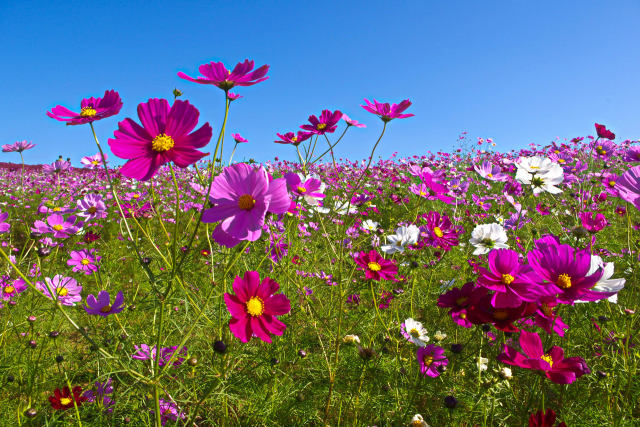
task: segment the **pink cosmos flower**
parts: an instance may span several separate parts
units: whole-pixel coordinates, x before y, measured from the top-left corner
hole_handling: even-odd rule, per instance
[[[82,286],[78,285],[77,281],[71,277],[66,277],[59,274],[53,277],[53,279],[46,277],[44,282],[36,282],[36,288],[40,290],[44,295],[51,299],[56,299],[61,304],[67,306],[73,306],[82,299],[80,294],[82,290]]]
[[[79,222],[76,226],[76,216],[70,216],[65,220],[63,216],[59,214],[52,214],[46,218],[46,223],[40,220],[35,220],[33,229],[31,230],[42,234],[47,233],[53,233],[53,238],[67,238],[77,233],[83,222]]]
[[[487,288],[475,287],[474,282],[467,282],[460,288],[453,288],[440,296],[437,302],[437,306],[445,308],[450,308],[449,313],[455,323],[468,329],[473,326],[472,322],[468,319],[468,311],[472,305],[487,294]]]
[[[502,353],[498,356],[497,360],[504,363],[528,369],[541,370],[552,382],[560,384],[570,384],[583,375],[591,372],[583,358],[578,357],[564,358],[564,352],[562,348],[557,346],[552,347],[546,352],[544,351],[541,340],[538,334],[525,331],[521,331],[519,340],[521,349],[524,351],[524,355],[518,352],[510,346],[505,345]]]
[[[582,223],[582,226],[587,230],[593,233],[600,231],[609,225],[607,221],[605,216],[601,213],[591,212],[582,212],[578,215]]]
[[[101,168],[107,161],[107,156],[108,155],[104,154],[104,158],[98,153],[92,156],[86,156],[81,159],[81,163],[83,164],[86,169],[93,170]]]
[[[232,134],[232,138],[233,137],[235,142],[238,143],[247,143],[248,141],[248,140],[242,137],[239,133],[234,133],[236,134]]]
[[[148,180],[155,175],[159,167],[171,161],[183,169],[209,154],[195,150],[206,146],[212,135],[212,129],[207,122],[196,131],[192,132],[198,122],[199,114],[198,110],[187,101],[176,100],[171,107],[166,99],[149,99],[148,102],[139,104],[137,111],[142,127],[129,118],[118,123],[118,129],[114,133],[114,139],[109,139],[108,143],[113,153],[117,156],[124,159],[130,159],[120,170],[121,174],[127,177],[143,181]]]
[[[626,201],[633,204],[636,208],[640,210],[640,166],[635,166],[626,171],[618,180],[616,183],[621,198]]]
[[[118,93],[112,89],[105,92],[102,98],[90,98],[81,100],[81,109],[79,113],[73,112],[65,107],[58,105],[49,112],[46,115],[57,120],[67,122],[66,125],[79,125],[89,123],[109,117],[118,114],[121,109],[123,104]]]
[[[211,62],[208,64],[204,64],[199,67],[199,71],[203,77],[192,78],[182,72],[178,72],[179,77],[192,82],[203,84],[211,84],[216,86],[223,90],[227,91],[236,86],[250,86],[268,79],[270,77],[265,77],[269,69],[269,65],[264,65],[253,71],[255,61],[246,59],[243,63],[238,63],[232,71],[228,70],[221,62]]]
[[[138,351],[130,356],[138,360],[156,360],[156,346],[150,347],[146,344],[141,344],[140,346],[136,345],[133,347]],[[161,348],[158,363],[160,367],[165,366],[171,359],[177,348],[177,346],[172,346],[170,347],[165,347]],[[177,356],[172,363],[173,366],[179,366],[184,362],[184,358],[188,353],[187,347],[182,347]]]
[[[365,272],[365,278],[378,281],[383,280],[387,280],[396,281],[396,276],[398,272],[398,268],[396,264],[393,260],[385,260],[376,250],[372,250],[367,253],[363,251],[354,260],[358,267],[357,269]]]
[[[640,162],[640,146],[633,146],[628,148],[624,155],[623,160],[627,162]]]
[[[0,298],[5,301],[11,300],[21,293],[25,291],[28,287],[26,283],[22,278],[18,278],[12,281],[11,282],[8,276],[3,276],[0,281]]]
[[[106,206],[99,194],[90,193],[86,195],[83,199],[77,201],[77,205],[78,215],[87,219],[107,218]]]
[[[323,193],[325,186],[319,179],[312,177],[308,177],[303,182],[304,177],[296,173],[290,172],[284,175],[289,191],[295,196],[298,197],[303,197],[310,205],[318,205],[318,199],[322,199],[326,196]]]
[[[322,111],[320,118],[319,118],[314,115],[309,116],[308,120],[311,124],[299,126],[303,129],[317,135],[323,135],[326,133],[332,133],[337,129],[337,124],[342,117],[342,113],[338,110],[332,112],[326,109]]]
[[[25,140],[26,141],[18,141],[13,144],[8,144],[2,145],[2,151],[5,152],[21,152],[32,148],[35,147],[35,144],[30,143]]]
[[[360,128],[366,128],[366,125],[363,124],[358,122],[357,121],[352,119],[347,115],[343,113],[342,118],[347,124],[347,126],[352,126]]]
[[[51,174],[57,174],[70,169],[71,167],[71,163],[67,161],[63,160],[58,160],[50,164],[46,164],[42,166],[42,170],[46,173]]]
[[[114,300],[113,305],[110,305],[110,294],[106,291],[99,291],[97,299],[92,293],[87,297],[86,302],[85,311],[91,315],[97,315],[105,317],[111,314],[116,314],[121,312],[124,308],[124,299],[122,291],[118,292]]]
[[[101,260],[100,256],[95,255],[95,249],[83,250],[77,251],[72,251],[70,254],[70,258],[67,262],[67,265],[72,266],[72,272],[82,272],[87,275],[89,275],[97,271],[99,267],[95,264]]]
[[[373,104],[365,98],[366,105],[361,105],[361,107],[371,113],[378,115],[385,123],[397,118],[406,118],[414,116],[414,114],[402,114],[412,103],[408,99],[403,101],[399,104],[380,103],[374,99]]]
[[[222,221],[216,228],[220,236],[220,231],[236,240],[256,241],[261,235],[265,217],[268,212],[279,214],[286,213],[292,203],[286,188],[286,182],[284,178],[276,179],[270,182],[266,171],[262,166],[256,168],[244,163],[239,163],[225,168],[222,173],[215,178],[211,188],[210,201],[215,206],[204,211],[202,222],[211,223]]]
[[[427,376],[434,378],[440,376],[439,366],[448,366],[448,361],[444,354],[444,348],[432,344],[426,345],[428,346],[418,348],[416,354],[417,359],[420,365],[421,374],[426,377]]]
[[[302,142],[310,138],[314,134],[310,132],[297,131],[297,135],[293,132],[289,132],[283,135],[277,132],[277,136],[282,140],[274,141],[275,143],[284,144],[292,144],[295,146],[299,145]]]
[[[5,233],[9,231],[11,226],[8,222],[4,222],[8,220],[8,214],[7,212],[3,213],[0,210],[0,233]]]
[[[248,342],[254,335],[263,341],[269,343],[273,342],[269,334],[282,335],[287,326],[275,317],[289,313],[291,309],[290,301],[283,293],[275,294],[279,289],[279,284],[267,276],[261,281],[257,271],[246,271],[243,278],[236,276],[233,285],[233,290],[235,294],[225,293],[224,298],[227,308],[232,316],[229,327],[234,336],[244,343]]]
[[[615,134],[607,129],[604,125],[596,123],[595,122],[595,126],[597,133],[598,137],[611,140],[615,139]]]
[[[480,165],[474,165],[474,169],[479,175],[488,180],[492,181],[496,181],[500,182],[508,180],[509,176],[503,173],[500,167],[496,165],[493,165],[491,162],[485,161]]]
[[[427,214],[421,216],[426,219],[427,224],[420,227],[421,233],[426,234],[428,244],[438,249],[449,251],[453,247],[459,245],[458,235],[462,233],[463,231],[462,227],[454,227],[449,218],[446,214],[441,214],[437,212],[431,211]]]

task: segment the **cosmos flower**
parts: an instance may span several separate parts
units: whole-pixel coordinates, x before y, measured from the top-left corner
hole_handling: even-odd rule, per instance
[[[92,294],[87,296],[85,310],[89,315],[98,315],[105,317],[111,314],[116,314],[121,312],[124,308],[124,299],[122,291],[118,292],[114,300],[113,306],[110,303],[110,296],[109,292],[104,290],[99,292],[97,298]]]
[[[293,132],[289,132],[283,135],[279,133],[276,134],[281,139],[273,142],[281,144],[291,144],[295,146],[299,145],[302,142],[310,138],[314,134],[310,132],[297,131],[297,135]]]
[[[2,151],[5,152],[21,152],[32,148],[36,145],[28,142],[29,141],[23,140],[25,141],[18,141],[13,144],[6,144],[2,145]]]
[[[505,230],[501,225],[494,223],[490,224],[485,224],[477,225],[472,232],[470,243],[472,245],[476,248],[473,253],[475,255],[479,255],[488,253],[493,249],[509,248],[506,243],[508,239]]]
[[[67,238],[77,233],[82,225],[82,221],[76,224],[76,216],[70,216],[65,220],[63,216],[59,214],[52,214],[47,217],[46,222],[39,220],[35,220],[33,229],[31,230],[42,234],[47,233],[53,233],[53,238]]]
[[[63,160],[57,160],[51,164],[46,164],[41,167],[43,171],[48,174],[58,174],[64,171],[71,169],[71,163],[67,161]]]
[[[619,179],[616,183],[621,198],[626,201],[634,205],[638,209],[640,210],[640,166],[636,166],[627,170]]]
[[[534,414],[530,414],[528,427],[567,427],[565,422],[561,422],[555,426],[556,417],[556,413],[551,409],[547,409],[547,411],[540,410]]]
[[[36,288],[40,290],[44,295],[51,299],[54,299],[52,293],[60,304],[67,306],[75,306],[75,303],[81,301],[82,298],[80,294],[82,290],[82,286],[78,285],[77,281],[71,277],[66,277],[59,274],[53,277],[53,279],[46,277],[44,282],[36,282]]]
[[[437,306],[445,308],[450,308],[449,313],[455,323],[466,328],[473,326],[468,317],[468,309],[487,294],[487,289],[482,287],[475,287],[474,282],[467,282],[460,288],[453,288],[438,297]]]
[[[291,305],[289,300],[283,293],[275,294],[279,289],[279,284],[267,276],[261,281],[257,271],[246,271],[243,278],[236,276],[233,285],[234,294],[225,293],[224,298],[227,308],[232,317],[229,324],[230,329],[234,336],[244,343],[249,342],[253,335],[268,343],[272,342],[270,334],[282,335],[287,326],[276,317],[290,313]]]
[[[343,113],[342,118],[347,124],[347,126],[352,126],[360,128],[366,128],[366,125],[360,123],[352,119],[347,115]]]
[[[611,140],[615,139],[615,134],[607,129],[604,125],[596,123],[595,122],[595,126],[597,133],[598,137],[606,139]]]
[[[579,212],[578,216],[582,223],[582,226],[587,230],[593,233],[600,231],[609,225],[604,215],[600,213],[592,212]]]
[[[563,192],[557,186],[563,182],[564,178],[564,171],[557,163],[553,163],[542,172],[536,172],[532,173],[528,172],[523,168],[518,168],[515,178],[519,183],[526,185],[531,185],[534,196],[543,192],[548,192],[552,194],[557,194]]]
[[[95,255],[95,249],[83,250],[77,251],[72,251],[70,254],[70,258],[67,262],[67,265],[71,266],[73,272],[82,272],[87,275],[89,275],[97,271],[99,267],[95,264],[101,260],[101,256]]]
[[[93,170],[103,167],[106,162],[108,158],[105,153],[103,158],[100,153],[98,153],[92,156],[86,156],[81,159],[81,163],[83,164],[86,169]]]
[[[420,365],[420,371],[423,376],[427,376],[435,378],[439,376],[441,372],[440,373],[439,366],[448,366],[448,361],[444,354],[444,348],[431,344],[424,347],[418,348],[416,354],[417,359]]]
[[[323,135],[326,133],[332,133],[337,129],[337,124],[342,117],[342,113],[338,110],[332,112],[326,109],[322,111],[320,118],[319,118],[314,115],[309,116],[308,121],[309,119],[310,124],[300,126],[301,129],[305,130],[317,135]]]
[[[319,204],[319,200],[325,198],[325,194],[323,192],[325,188],[325,184],[321,182],[319,178],[315,176],[309,176],[307,177],[296,173],[290,172],[284,175],[289,190],[295,197],[302,197],[310,206],[316,206]]]
[[[94,389],[87,390],[81,395],[87,398],[87,402],[93,402],[98,401],[105,410],[104,413],[112,413],[113,409],[112,407],[115,403],[111,397],[114,390],[112,383],[112,379],[108,378],[105,382],[96,381],[94,384]]]
[[[133,346],[137,352],[131,355],[132,358],[138,360],[156,360],[156,346],[150,347],[146,344],[142,344]],[[164,347],[160,349],[160,353],[158,363],[160,367],[165,366],[171,359],[173,355],[177,350],[177,346],[172,346],[170,347]],[[183,347],[179,352],[177,357],[175,357],[172,363],[173,366],[180,366],[184,361],[184,356],[186,356],[188,352],[186,347]]]
[[[114,133],[114,138],[107,141],[113,153],[118,157],[129,160],[120,170],[121,175],[145,182],[155,175],[161,166],[171,161],[181,168],[185,168],[209,154],[195,149],[204,147],[211,140],[212,132],[210,125],[206,123],[196,131],[192,132],[198,122],[199,111],[187,101],[176,100],[171,107],[166,99],[153,99],[138,105],[137,111],[142,127],[129,118],[118,123],[118,129]]]
[[[3,276],[0,280],[0,299],[7,301],[14,299],[18,295],[26,290],[28,286],[22,278],[18,278],[12,281],[10,280],[8,276]]]
[[[622,278],[612,279],[614,272],[614,262],[609,262],[605,263],[600,256],[592,254],[590,266],[587,276],[594,274],[599,271],[602,271],[602,276],[591,289],[592,291],[599,292],[604,292],[615,293],[606,299],[610,302],[617,304],[618,292],[624,288],[626,279]],[[582,303],[589,301],[576,300],[575,302]]]
[[[161,416],[161,424],[165,425],[167,421],[175,422],[179,419],[184,419],[187,415],[181,411],[175,402],[167,400],[161,398],[159,401],[159,405]],[[154,412],[152,409],[151,411],[152,415]]]
[[[396,229],[395,234],[387,236],[386,237],[387,244],[380,247],[384,253],[390,255],[398,252],[403,253],[406,246],[415,245],[417,242],[420,235],[420,229],[412,224],[408,226],[401,226]]]
[[[8,222],[6,222],[8,218],[8,213],[6,212],[2,213],[0,210],[0,233],[5,233],[9,231],[11,226]]]
[[[88,219],[107,218],[106,206],[103,200],[101,195],[93,193],[85,195],[83,199],[77,201],[77,214],[82,217]]]
[[[227,92],[232,88],[236,86],[250,86],[268,79],[270,77],[265,77],[269,69],[269,65],[264,65],[254,70],[254,61],[246,59],[245,61],[237,64],[233,70],[228,70],[222,62],[211,62],[200,66],[199,71],[202,77],[192,78],[182,72],[178,72],[178,77],[193,82],[201,84],[209,84],[214,85]]]
[[[508,175],[504,174],[499,166],[495,165],[488,161],[484,161],[481,165],[474,165],[474,168],[477,173],[484,178],[491,181],[504,181],[508,180]]]
[[[358,267],[357,269],[365,272],[365,278],[378,281],[383,280],[387,280],[396,281],[396,276],[398,272],[398,268],[396,264],[393,260],[386,260],[374,250],[367,252],[360,252],[359,254],[354,260]]]
[[[235,142],[238,143],[247,143],[248,141],[248,140],[242,137],[239,133],[234,133],[236,134],[232,134],[232,136]]]
[[[256,241],[261,235],[265,217],[268,212],[279,214],[287,212],[292,202],[288,194],[284,177],[270,181],[266,171],[263,167],[256,168],[244,163],[239,163],[225,168],[222,173],[215,178],[211,187],[210,196],[210,202],[215,206],[204,211],[201,222],[210,223],[221,221],[216,230],[224,233],[236,240]]]
[[[623,155],[623,160],[627,162],[631,162],[635,163],[640,162],[640,146],[630,146],[625,152],[624,157]]]
[[[74,407],[74,401],[76,406],[81,406],[82,402],[87,401],[87,397],[82,395],[82,390],[81,386],[75,386],[71,392],[68,386],[64,386],[62,391],[58,388],[55,389],[53,395],[49,396],[49,400],[51,405],[53,409],[58,410],[66,410]]]
[[[544,351],[541,340],[538,334],[525,331],[521,331],[519,340],[521,349],[524,351],[524,355],[518,352],[508,345],[504,345],[503,351],[496,359],[503,363],[528,369],[540,370],[544,372],[546,377],[555,383],[562,384],[570,384],[583,375],[591,372],[583,358],[578,357],[564,358],[564,352],[562,348],[557,346],[553,346],[546,352]]]
[[[378,115],[383,122],[388,122],[397,118],[406,118],[414,116],[414,114],[402,114],[412,103],[408,99],[403,101],[398,104],[380,103],[374,99],[374,103],[372,103],[366,99],[364,101],[366,105],[361,105],[362,108],[371,113]]]
[[[416,345],[420,347],[424,347],[429,340],[426,329],[424,327],[421,323],[411,318],[407,318],[401,325],[401,332],[407,341],[411,342]]]
[[[81,109],[79,113],[74,112],[64,107],[59,105],[54,108],[46,115],[57,120],[66,122],[67,125],[79,125],[89,123],[115,115],[119,113],[123,104],[118,93],[113,90],[106,90],[102,98],[86,98],[81,101]]]

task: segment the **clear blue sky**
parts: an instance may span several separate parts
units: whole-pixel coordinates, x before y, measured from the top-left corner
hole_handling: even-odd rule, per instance
[[[107,88],[119,91],[125,105],[119,115],[99,122],[96,127],[104,146],[122,118],[136,116],[136,105],[152,97],[171,97],[172,88],[179,87],[215,130],[220,128],[224,100],[220,89],[183,81],[175,75],[179,70],[195,76],[199,64],[219,60],[230,66],[248,57],[258,65],[271,64],[268,81],[236,91],[246,96],[232,105],[228,131],[240,133],[251,141],[240,149],[235,158],[295,158],[292,147],[273,144],[277,133],[295,129],[324,108],[339,109],[369,126],[365,129],[351,129],[337,150],[342,157],[365,158],[383,123],[359,107],[364,98],[396,102],[409,97],[415,117],[391,122],[379,153],[386,157],[396,150],[402,155],[421,154],[428,150],[451,150],[459,133],[465,129],[473,137],[493,137],[499,149],[520,148],[531,142],[544,144],[557,137],[566,138],[593,133],[593,122],[604,123],[621,138],[640,139],[640,60],[640,1],[474,1],[225,1],[176,2],[144,1],[40,1],[0,2],[0,38],[4,66],[0,67],[0,143],[26,139],[38,145],[26,154],[28,163],[51,162],[61,154],[77,165],[81,156],[96,153],[88,126],[68,126],[47,117],[44,112],[58,104],[77,110],[82,97],[101,96]],[[0,161],[17,161],[17,154],[1,154]]]

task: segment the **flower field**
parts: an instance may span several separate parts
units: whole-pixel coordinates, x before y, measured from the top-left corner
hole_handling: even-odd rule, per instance
[[[0,425],[198,425],[597,426],[634,426],[640,422],[638,287],[640,235],[640,144],[619,138],[603,124],[585,128],[587,135],[500,153],[492,141],[460,135],[459,149],[383,160],[375,153],[385,142],[385,133],[413,118],[409,99],[395,104],[364,100],[356,121],[339,110],[324,110],[294,131],[273,134],[297,161],[237,161],[252,143],[226,124],[235,102],[251,102],[248,86],[267,83],[269,68],[247,60],[230,69],[215,61],[201,66],[197,77],[178,72],[185,85],[218,95],[226,110],[223,118],[205,118],[176,88],[171,99],[149,99],[138,104],[137,117],[121,117],[122,95],[114,90],[80,101],[80,108],[57,105],[45,113],[62,125],[82,126],[95,149],[82,153],[81,169],[62,159],[40,168],[22,166],[39,142],[20,141],[2,146],[5,160],[21,161],[21,166],[1,169],[0,210]],[[379,128],[379,139],[371,141],[363,160],[339,159],[333,149],[365,126]],[[92,123],[113,120],[113,134],[97,135]],[[115,157],[126,162],[114,167]]]

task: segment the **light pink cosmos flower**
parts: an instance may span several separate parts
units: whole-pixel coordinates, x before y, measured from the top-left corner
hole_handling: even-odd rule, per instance
[[[99,267],[95,264],[101,260],[101,257],[95,254],[95,249],[83,250],[77,251],[72,251],[70,254],[70,258],[67,262],[67,265],[71,266],[73,272],[82,272],[87,275],[89,275],[97,271]]]
[[[215,178],[211,188],[210,200],[214,207],[205,211],[201,220],[206,223],[213,223],[221,221],[214,232],[214,237],[221,232],[238,241],[243,240],[256,241],[261,235],[265,217],[268,212],[279,214],[286,213],[292,203],[288,194],[285,179],[281,178],[270,181],[266,171],[262,166],[256,168],[244,163],[239,163],[225,168],[223,172]]]
[[[36,220],[32,229],[32,231],[43,234],[48,233],[53,233],[53,238],[67,238],[77,233],[83,223],[81,222],[76,223],[76,216],[70,216],[65,220],[63,216],[59,214],[53,214],[47,217],[46,222],[40,220]]]
[[[352,126],[360,128],[366,128],[366,125],[363,124],[358,122],[358,121],[351,119],[348,115],[343,113],[342,115],[342,119],[346,122],[348,126]]]
[[[102,195],[90,193],[86,195],[83,199],[77,201],[77,205],[78,215],[87,219],[107,218],[106,206],[102,199]]]
[[[36,288],[40,290],[46,296],[51,299],[54,299],[53,295],[55,295],[55,299],[65,306],[73,306],[82,299],[81,295],[82,288],[73,277],[66,277],[59,274],[52,279],[48,277],[45,278],[45,283],[41,282],[36,282]]]
[[[2,145],[2,151],[5,152],[21,152],[32,148],[36,145],[28,142],[29,141],[23,140],[25,141],[18,141],[13,144],[6,144]]]
[[[99,153],[92,156],[86,156],[81,159],[81,163],[83,164],[86,169],[92,170],[101,168],[106,163],[108,158],[105,153],[103,158]]]
[[[616,182],[616,186],[619,192],[621,198],[633,204],[638,209],[640,209],[640,166],[635,166],[626,171]]]

